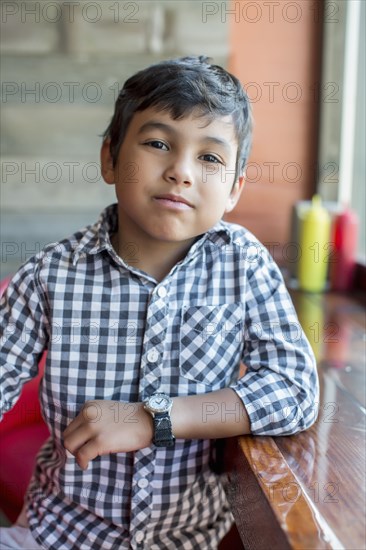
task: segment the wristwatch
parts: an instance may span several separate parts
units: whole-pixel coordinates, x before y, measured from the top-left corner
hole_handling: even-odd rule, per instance
[[[172,432],[172,426],[170,417],[170,413],[173,405],[172,399],[167,395],[163,393],[156,393],[144,402],[144,407],[146,411],[150,413],[153,418],[154,426],[154,434],[153,443],[158,447],[169,447],[173,446],[175,442],[175,438]]]

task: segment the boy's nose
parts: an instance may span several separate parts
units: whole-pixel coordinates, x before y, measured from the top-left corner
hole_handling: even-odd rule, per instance
[[[171,163],[165,171],[164,175],[165,179],[171,182],[178,184],[183,184],[186,186],[191,186],[194,180],[193,177],[192,165],[187,159],[177,158]]]

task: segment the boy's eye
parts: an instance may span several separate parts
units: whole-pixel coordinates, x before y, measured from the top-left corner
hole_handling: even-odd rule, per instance
[[[203,156],[201,157],[207,162],[218,163],[222,163],[222,162],[219,158],[214,155],[210,154],[201,155]]]
[[[153,141],[146,142],[145,145],[151,146],[151,147],[163,150],[168,150],[168,146],[163,142],[159,140],[151,140]]]

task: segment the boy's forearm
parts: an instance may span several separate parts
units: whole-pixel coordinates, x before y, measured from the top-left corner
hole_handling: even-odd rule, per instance
[[[151,445],[154,434],[153,422],[150,414],[146,411],[143,403],[122,403],[106,400],[87,401],[77,416],[68,425],[63,434],[63,442],[66,450],[76,457],[77,462],[82,469],[86,469],[90,461],[99,456],[115,452],[129,452],[138,450]],[[250,433],[250,422],[244,405],[234,390],[228,388],[207,394],[173,398],[173,406],[171,411],[172,431],[176,438],[183,439],[212,439],[237,436]],[[97,422],[95,418],[95,412],[99,413]],[[117,416],[116,407],[119,403]]]
[[[234,390],[226,388],[211,393],[191,396],[173,398],[173,405],[171,413],[173,432],[176,438],[197,439],[211,439],[216,438],[231,437],[250,433],[250,421],[244,405]]]

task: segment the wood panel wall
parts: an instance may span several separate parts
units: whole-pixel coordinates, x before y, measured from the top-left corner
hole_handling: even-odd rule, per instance
[[[271,244],[276,258],[281,263],[283,244],[290,241],[290,223],[292,206],[297,200],[310,198],[315,190],[317,179],[317,159],[319,114],[320,108],[319,101],[322,40],[323,0],[289,2],[285,1],[267,2],[257,0],[256,2],[231,1],[229,11],[223,15],[231,24],[229,70],[235,74],[246,88],[252,103],[255,121],[253,148],[248,165],[246,186],[237,208],[224,219],[246,226],[264,243]]]

